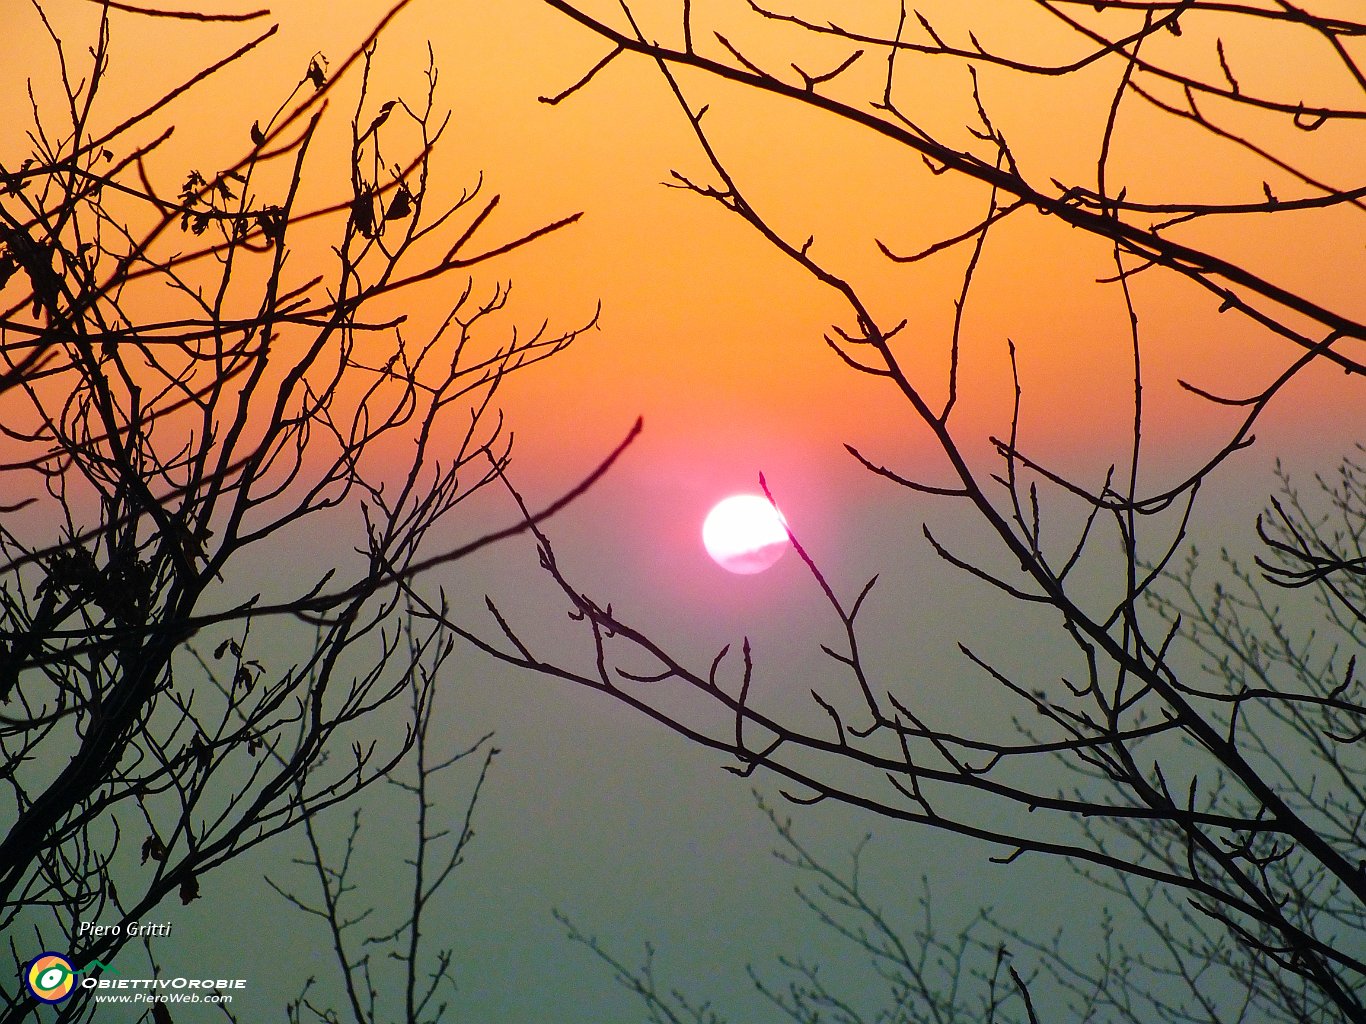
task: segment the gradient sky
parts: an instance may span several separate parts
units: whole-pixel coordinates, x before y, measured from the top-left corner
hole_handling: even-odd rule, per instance
[[[373,95],[418,91],[430,39],[454,122],[437,187],[469,184],[480,170],[503,202],[485,230],[491,242],[581,210],[581,222],[489,268],[484,279],[514,281],[513,320],[570,327],[602,304],[601,325],[561,356],[510,381],[501,401],[517,437],[513,477],[537,506],[576,481],[643,415],[646,432],[609,478],[550,525],[557,551],[581,585],[699,658],[748,633],[762,665],[758,685],[802,696],[828,672],[817,647],[834,629],[816,588],[792,555],[761,577],[732,577],[708,562],[697,534],[710,503],[766,475],[787,517],[843,594],[877,571],[885,580],[870,611],[878,665],[907,675],[949,720],[988,714],[953,644],[965,634],[1005,655],[1047,664],[1050,648],[1004,605],[936,562],[919,538],[922,521],[974,544],[974,530],[951,505],[907,497],[858,469],[843,442],[932,481],[944,470],[910,412],[872,381],[849,373],[820,340],[830,321],[850,325],[840,307],[716,205],[661,185],[672,170],[709,178],[695,142],[657,75],[643,60],[620,59],[585,91],[557,108],[536,101],[569,85],[604,53],[599,43],[534,0],[489,4],[416,0],[380,43]],[[741,968],[788,952],[848,956],[801,913],[768,853],[774,842],[743,781],[626,708],[551,681],[515,675],[468,651],[446,683],[441,711],[452,749],[494,729],[502,748],[477,821],[479,835],[448,897],[442,940],[456,944],[461,990],[451,1020],[583,1024],[640,1019],[638,1007],[549,916],[557,906],[630,960],[650,938],[660,945],[660,974],[744,1020],[765,1020]],[[877,259],[873,239],[909,252],[974,222],[987,196],[823,118],[693,78],[696,98],[713,102],[715,141],[775,222],[864,283],[880,314],[911,321],[901,350],[916,373],[940,378],[965,251],[905,269]],[[1032,451],[1091,480],[1125,454],[1129,416],[1128,341],[1119,296],[1093,281],[1114,271],[1106,248],[1029,212],[991,236],[965,324],[960,436],[975,460],[1010,423],[1006,338],[1016,341],[1026,393],[1022,422]],[[1151,482],[1187,472],[1234,420],[1178,388],[1177,378],[1235,395],[1263,384],[1296,355],[1216,311],[1209,297],[1151,274],[1134,282],[1146,348]],[[1062,919],[1076,884],[1060,865],[990,866],[984,847],[888,826],[842,808],[801,810],[798,830],[834,858],[870,829],[878,832],[871,869],[891,907],[910,908],[926,873],[950,928],[988,901],[1031,926]],[[167,910],[178,928],[162,959],[232,966],[253,983],[248,1019],[279,1019],[300,977],[327,969],[307,954],[309,931],[259,879],[288,876],[292,848],[284,843],[213,878],[199,904]],[[279,36],[223,80],[215,103],[179,111],[176,148],[157,168],[177,185],[185,166],[226,167],[247,149],[247,127],[293,86],[315,51],[339,61],[387,5],[299,0],[278,6]],[[1213,481],[1195,534],[1245,548],[1277,454],[1302,475],[1331,465],[1360,436],[1361,407],[1340,375],[1318,371],[1288,388],[1257,431],[1262,441]],[[1113,69],[1103,64],[1090,76],[1020,90],[986,73],[983,98],[1037,179],[1089,180]],[[1339,307],[1360,302],[1360,220],[1337,214],[1290,224],[1199,225],[1186,236]],[[1256,201],[1265,172],[1133,109],[1117,144],[1114,175],[1136,194]],[[247,36],[245,27],[191,27],[114,17],[114,75],[104,109],[111,120]],[[528,626],[563,612],[536,569],[533,546],[513,541],[440,581],[476,613],[487,591]],[[948,65],[907,73],[924,121],[959,139],[969,112],[966,73]],[[994,16],[983,38],[1059,57],[1067,44],[999,12],[1025,4],[923,4],[945,32],[989,8]],[[1333,128],[1309,135],[1286,128],[1274,137],[1317,173],[1345,178],[1366,156]],[[15,76],[50,74],[51,58],[34,18],[25,14],[0,44],[4,95],[16,98]],[[402,854],[381,842],[367,851],[378,904],[386,900]],[[1230,42],[1230,59],[1275,85],[1267,40]],[[493,500],[459,529],[471,535],[516,513]],[[402,299],[415,324],[439,311],[441,291]],[[74,41],[87,7],[68,3],[52,13]],[[717,18],[744,40],[761,38],[745,19],[719,3]],[[377,835],[403,824],[381,800],[370,805]],[[322,542],[300,560],[326,565],[330,553]],[[1198,31],[1162,46],[1210,44]],[[819,65],[830,47],[801,50]]]

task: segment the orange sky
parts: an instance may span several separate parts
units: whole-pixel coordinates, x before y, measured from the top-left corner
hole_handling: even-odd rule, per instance
[[[574,327],[602,301],[601,325],[562,355],[509,382],[501,400],[518,435],[520,478],[548,493],[573,481],[642,414],[647,430],[624,471],[645,496],[683,485],[702,504],[715,492],[752,487],[760,469],[819,509],[850,485],[845,441],[905,472],[943,483],[945,463],[908,406],[881,382],[848,371],[820,340],[830,324],[853,327],[847,308],[718,205],[661,184],[676,169],[705,183],[714,179],[657,72],[644,60],[624,57],[560,107],[536,102],[572,82],[605,51],[598,41],[537,3],[450,5],[418,0],[400,14],[378,50],[370,111],[385,98],[420,95],[429,39],[441,73],[439,100],[454,112],[451,134],[437,161],[433,195],[471,184],[481,170],[502,204],[475,239],[487,247],[569,213],[585,213],[577,224],[478,271],[482,288],[511,279],[515,296],[503,325]],[[787,238],[814,237],[813,253],[854,284],[884,324],[909,321],[896,351],[932,403],[944,400],[950,324],[969,249],[963,245],[915,266],[894,265],[877,254],[876,241],[909,253],[973,224],[986,207],[984,186],[927,171],[917,155],[781,98],[759,97],[693,73],[681,79],[694,103],[708,102],[711,137],[750,199]],[[1032,211],[1020,211],[989,237],[964,318],[956,431],[967,452],[990,459],[988,436],[1009,430],[1008,338],[1019,350],[1024,448],[1097,482],[1107,465],[1125,460],[1132,414],[1131,348],[1119,289],[1093,282],[1115,271],[1109,248]],[[1219,315],[1210,296],[1158,270],[1132,282],[1144,345],[1147,459],[1158,479],[1193,467],[1239,418],[1180,390],[1180,378],[1225,395],[1251,394],[1297,354],[1235,314]],[[251,121],[266,118],[317,52],[336,68],[388,5],[353,3],[343,19],[329,3],[295,2],[277,12],[281,31],[194,102],[175,107],[176,141],[150,164],[170,192],[190,165],[211,172],[243,157]],[[1093,183],[1100,130],[1117,69],[1103,61],[1076,77],[1032,79],[984,69],[982,99],[1032,180]],[[1258,200],[1264,179],[1281,195],[1303,194],[1283,176],[1130,100],[1122,109],[1109,180],[1148,200]],[[1363,275],[1359,211],[1190,224],[1172,237],[1237,258],[1267,277],[1350,310]],[[114,14],[114,69],[100,111],[109,123],[270,23],[197,27]],[[959,63],[926,59],[903,65],[899,97],[923,125],[968,146],[969,79]],[[967,23],[988,25],[982,40],[1043,61],[1074,57],[1079,47],[1042,20],[981,20],[974,5],[941,3],[922,10],[949,37]],[[1313,173],[1348,183],[1363,156],[1344,147],[1345,129],[1298,132],[1283,117],[1243,118],[1240,122]],[[1318,434],[1351,407],[1339,374],[1320,371],[1290,390],[1268,418],[1283,446]],[[795,56],[811,68],[827,67],[849,48],[839,41],[802,42],[793,30],[697,4],[755,57]],[[1316,61],[1316,40],[1288,47],[1251,35],[1230,40],[1226,52],[1248,89],[1282,86],[1276,65]],[[334,94],[332,126],[315,148],[311,198],[330,202],[347,193],[340,148],[356,82]],[[1204,68],[1219,27],[1193,22],[1179,39],[1162,34],[1152,46]],[[459,282],[447,280],[394,302],[416,337]],[[875,95],[883,64],[866,58],[847,75],[849,96]],[[5,45],[33,57],[45,45],[31,17]],[[59,26],[92,19],[93,6],[61,5],[52,15]],[[1329,74],[1309,100],[1340,100],[1342,84]]]
[[[950,512],[943,499],[912,499],[864,473],[843,451],[846,441],[900,472],[931,483],[953,482],[926,428],[884,382],[848,371],[820,338],[832,322],[851,329],[849,310],[718,205],[662,184],[673,169],[710,184],[713,178],[660,76],[644,59],[620,58],[586,89],[557,107],[536,102],[575,81],[605,47],[536,2],[460,6],[414,0],[381,40],[366,117],[387,97],[421,97],[428,39],[440,70],[439,102],[453,111],[452,130],[436,161],[433,196],[471,186],[479,172],[502,203],[472,243],[482,249],[579,210],[580,222],[477,271],[480,290],[510,279],[514,298],[499,327],[570,329],[603,304],[600,325],[563,354],[508,381],[500,399],[517,440],[513,477],[538,506],[574,483],[643,415],[646,432],[606,485],[564,523],[593,565],[623,558],[631,570],[669,578],[671,593],[708,603],[698,529],[710,503],[767,475],[792,523],[832,569],[877,561],[857,541],[863,515],[918,519]],[[910,267],[880,257],[875,242],[909,253],[972,225],[987,206],[982,185],[927,171],[917,155],[781,98],[757,97],[694,74],[681,79],[695,105],[707,101],[713,141],[753,203],[789,238],[815,237],[813,253],[854,284],[885,325],[908,320],[896,352],[934,405],[943,401],[953,308],[969,252],[964,245]],[[1131,348],[1119,290],[1093,282],[1115,271],[1107,246],[1032,211],[1017,212],[989,237],[964,317],[955,436],[979,467],[1000,468],[987,438],[1009,431],[1008,338],[1017,346],[1022,383],[1021,444],[1025,452],[1098,488],[1108,466],[1126,464],[1132,415]],[[1178,388],[1178,378],[1233,397],[1257,391],[1297,355],[1190,285],[1155,271],[1132,281],[1145,356],[1145,482],[1163,488],[1197,467],[1234,430],[1242,411],[1213,407]],[[242,159],[253,119],[264,122],[319,52],[335,71],[388,5],[354,3],[342,19],[331,4],[309,0],[279,9],[279,33],[192,103],[174,107],[175,143],[148,164],[170,194],[190,166],[208,173]],[[1096,149],[1116,69],[1103,62],[1073,79],[1030,79],[984,70],[982,99],[1032,180],[1094,183]],[[1260,273],[1350,310],[1364,274],[1359,211],[1193,224],[1173,236],[1247,262]],[[1136,198],[1257,201],[1264,178],[1283,196],[1304,193],[1236,152],[1129,101],[1123,106],[1110,175]],[[113,15],[114,67],[99,114],[109,124],[269,25],[198,26]],[[1353,442],[1351,380],[1321,369],[1289,388],[1258,430],[1266,445],[1234,465],[1260,495],[1271,456],[1303,449],[1322,462]],[[904,65],[902,101],[924,125],[968,146],[969,79],[959,63],[928,60]],[[1349,184],[1364,155],[1344,149],[1337,126],[1307,134],[1265,117],[1252,126],[1311,172]],[[332,94],[332,118],[314,148],[310,198],[329,203],[347,195],[344,140],[358,81]],[[1076,55],[1057,32],[996,20],[984,40],[1042,60]],[[438,318],[458,280],[449,278],[392,302],[413,339]],[[797,37],[716,7],[721,25],[758,57]],[[1225,51],[1250,87],[1275,84],[1264,41],[1236,38]],[[1208,62],[1212,32],[1195,23],[1181,36],[1153,41]],[[32,18],[10,42],[27,60],[4,63],[11,78],[44,50]],[[296,236],[296,278],[326,254],[326,233]],[[848,46],[825,39],[794,51],[811,68],[832,66]],[[975,17],[961,4],[940,3],[923,11],[946,34]],[[875,95],[882,64],[865,60],[849,74],[850,95]],[[94,7],[64,4],[53,18],[90,21]],[[398,439],[381,450],[399,473],[409,449]],[[498,500],[485,514],[500,524],[516,512]],[[1319,99],[1337,98],[1331,79]],[[593,523],[618,525],[599,537]]]
[[[569,212],[586,211],[580,224],[491,268],[492,279],[514,279],[520,319],[570,325],[603,300],[602,329],[507,392],[528,449],[591,455],[644,412],[653,446],[694,446],[708,460],[793,444],[828,451],[846,439],[903,449],[920,435],[899,401],[845,370],[819,339],[828,322],[851,326],[840,304],[714,204],[659,185],[673,168],[709,181],[711,177],[659,77],[642,59],[621,59],[585,91],[554,109],[534,100],[573,81],[604,49],[587,34],[534,3],[452,6],[418,1],[401,15],[380,49],[374,96],[420,89],[425,40],[432,39],[441,73],[441,98],[454,112],[454,134],[439,166],[449,187],[483,171],[504,202],[483,235],[492,241]],[[986,205],[983,187],[928,174],[916,156],[780,99],[759,99],[693,75],[689,94],[714,105],[708,125],[751,198],[789,237],[815,236],[817,254],[856,283],[887,322],[910,320],[900,352],[930,395],[942,395],[949,323],[967,250],[963,246],[917,267],[893,267],[875,253],[874,239],[908,252],[970,224]],[[1027,386],[1026,426],[1038,442],[1063,447],[1126,428],[1128,344],[1120,296],[1089,282],[1114,270],[1106,247],[1023,211],[991,236],[964,324],[962,431],[969,440],[1003,429],[1005,339],[1016,341]],[[1157,274],[1135,282],[1150,367],[1148,399],[1158,441],[1162,421],[1180,420],[1179,438],[1210,419],[1207,409],[1175,390],[1175,376],[1234,392],[1256,386],[1293,354],[1234,317],[1214,316],[1212,299]],[[246,127],[292,86],[314,50],[338,63],[386,5],[353,3],[341,19],[330,4],[300,2],[279,10],[280,34],[226,77],[214,102],[179,110],[175,156],[161,164],[170,181],[186,161],[208,168],[230,164],[246,151]],[[1031,80],[983,72],[983,99],[1033,179],[1092,182],[1104,88],[1115,72],[1103,63],[1075,80]],[[1262,179],[1293,195],[1293,186],[1131,103],[1123,111],[1110,180],[1129,185],[1131,197],[1255,200]],[[1178,237],[1219,250],[1228,246],[1264,275],[1343,305],[1354,299],[1363,270],[1356,216],[1330,214],[1238,222],[1236,237],[1219,224],[1195,225]],[[115,15],[114,79],[104,107],[110,117],[251,34],[256,25],[196,27]],[[924,122],[964,141],[967,77],[960,67],[927,61],[905,67],[905,100]],[[1269,137],[1315,172],[1346,179],[1364,154],[1348,152],[1332,127],[1311,135],[1279,124]],[[1018,53],[1056,59],[1076,50],[1055,32],[997,20],[994,40]],[[1249,87],[1277,82],[1263,40],[1239,38],[1227,51]],[[789,45],[794,33],[723,16],[727,29],[762,53],[767,38]],[[1181,37],[1153,41],[1207,61],[1211,31],[1195,24]],[[923,12],[950,35],[965,5],[938,4]],[[546,406],[572,410],[574,430],[539,427]],[[415,318],[442,301],[435,289],[403,301]],[[874,88],[879,62],[851,74],[850,90]],[[844,49],[837,43],[806,47],[811,67]],[[31,18],[9,46],[39,47]],[[319,195],[334,197],[345,182],[319,173]],[[1339,84],[1328,78],[1322,98],[1335,99]]]

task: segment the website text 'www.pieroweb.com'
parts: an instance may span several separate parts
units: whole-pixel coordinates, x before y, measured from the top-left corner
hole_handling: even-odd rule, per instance
[[[228,1004],[233,1001],[233,990],[246,988],[245,979],[202,979],[178,977],[168,978],[101,978],[83,978],[81,986],[93,990],[91,994],[97,1003],[147,1005],[157,1003]]]

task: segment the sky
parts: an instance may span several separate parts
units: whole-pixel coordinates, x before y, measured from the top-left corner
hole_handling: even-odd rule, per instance
[[[601,309],[600,324],[560,355],[509,380],[498,398],[516,438],[512,478],[536,508],[574,484],[643,416],[644,433],[604,481],[549,524],[551,539],[574,581],[697,659],[751,636],[768,698],[783,704],[832,676],[818,645],[837,635],[819,590],[793,554],[758,577],[731,576],[709,562],[699,540],[702,518],[714,501],[767,479],[789,522],[843,595],[882,573],[870,614],[871,658],[955,722],[997,716],[954,647],[962,637],[1023,663],[1051,664],[1045,630],[937,561],[920,538],[922,522],[972,550],[982,537],[951,503],[903,493],[859,468],[843,445],[931,482],[947,482],[946,465],[908,409],[875,380],[850,373],[821,340],[831,322],[850,327],[847,311],[714,202],[664,185],[672,171],[711,180],[697,144],[656,72],[642,59],[621,58],[563,105],[544,104],[602,57],[604,46],[536,0],[483,4],[414,0],[381,39],[371,93],[377,98],[420,90],[428,42],[440,71],[438,102],[453,112],[432,190],[461,188],[478,176],[501,203],[480,235],[493,243],[579,211],[580,221],[479,271],[480,287],[513,282],[506,322],[569,328]],[[602,696],[515,672],[462,648],[440,690],[441,738],[454,750],[493,730],[501,751],[480,801],[474,842],[438,913],[440,941],[456,948],[454,1020],[577,1023],[641,1020],[641,1008],[550,914],[555,907],[631,962],[654,941],[662,976],[739,1020],[770,1020],[743,971],[800,952],[858,980],[863,966],[799,907],[750,788],[775,799],[771,779],[736,780],[718,759]],[[906,253],[971,224],[985,208],[986,194],[818,114],[686,75],[724,159],[773,223],[861,282],[878,314],[910,323],[898,350],[919,379],[940,381],[966,253],[962,249],[909,268],[878,259],[874,239]],[[1094,283],[1114,270],[1106,248],[1032,212],[1022,212],[990,237],[964,322],[961,403],[954,422],[975,465],[990,458],[989,436],[1009,430],[1007,339],[1016,344],[1024,393],[1021,422],[1031,452],[1089,481],[1126,455],[1132,384],[1124,309],[1114,290]],[[1216,310],[1208,296],[1153,273],[1133,280],[1145,340],[1146,482],[1179,479],[1237,420],[1180,388],[1179,379],[1229,395],[1261,387],[1297,354]],[[1040,931],[1068,922],[1081,945],[1091,933],[1063,909],[1079,886],[1062,865],[993,866],[983,845],[881,823],[848,808],[793,809],[799,833],[836,861],[871,829],[870,874],[885,905],[911,915],[925,874],[949,931],[988,903]],[[285,841],[227,868],[199,904],[168,910],[177,927],[164,959],[229,966],[251,980],[250,1012],[272,1020],[303,977],[326,970],[311,951],[320,940],[260,879],[289,877],[298,848]],[[246,150],[251,121],[265,118],[319,52],[337,65],[387,6],[295,0],[275,10],[279,34],[223,78],[212,102],[177,111],[175,145],[152,167],[177,185],[185,167],[226,167]],[[1278,456],[1302,477],[1329,467],[1360,437],[1360,403],[1341,374],[1313,370],[1286,390],[1258,426],[1259,443],[1210,482],[1192,536],[1246,550]],[[982,98],[1037,180],[1090,180],[1114,69],[1103,63],[1078,78],[1027,85],[984,71]],[[1340,213],[1281,223],[1197,224],[1184,236],[1342,309],[1360,305],[1360,224]],[[1135,194],[1259,201],[1261,181],[1290,195],[1295,188],[1237,154],[1126,107],[1111,173]],[[247,26],[191,26],[116,16],[106,117],[112,120],[248,36]],[[523,537],[457,566],[438,582],[474,617],[489,594],[534,636],[558,637],[561,608]],[[1006,3],[924,5],[946,33],[992,12],[981,39],[1061,60],[1069,45]],[[907,74],[908,101],[933,129],[966,143],[971,91],[962,68],[917,66]],[[373,798],[363,858],[377,904],[392,903],[404,814],[392,799]],[[1311,135],[1270,123],[1255,126],[1317,173],[1342,177],[1366,155],[1336,126]],[[820,66],[840,48],[757,27],[735,4],[695,5],[729,33]],[[0,45],[6,96],[21,75],[50,75],[51,55],[35,17],[25,13]],[[1227,41],[1246,88],[1273,87],[1285,54],[1268,38]],[[453,542],[515,518],[510,501],[489,496],[449,533]],[[400,300],[415,329],[441,312],[445,284]],[[51,5],[73,56],[90,7]],[[294,554],[302,565],[326,565],[335,554],[322,536]],[[890,30],[896,13],[867,3],[869,27]],[[1210,39],[1195,27],[1178,44],[1208,57]],[[1335,81],[1308,82],[1320,101],[1342,100]],[[322,196],[345,189],[343,170],[320,176]],[[441,809],[457,816],[465,791],[454,785]],[[849,89],[875,81],[879,68],[859,66]],[[642,3],[642,15],[669,30],[659,3]]]

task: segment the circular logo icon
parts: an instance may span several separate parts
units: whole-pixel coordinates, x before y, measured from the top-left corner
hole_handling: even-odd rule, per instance
[[[44,952],[30,962],[25,974],[26,985],[30,993],[39,1000],[48,1003],[58,1003],[70,997],[75,985],[75,972],[69,960],[59,954]]]

